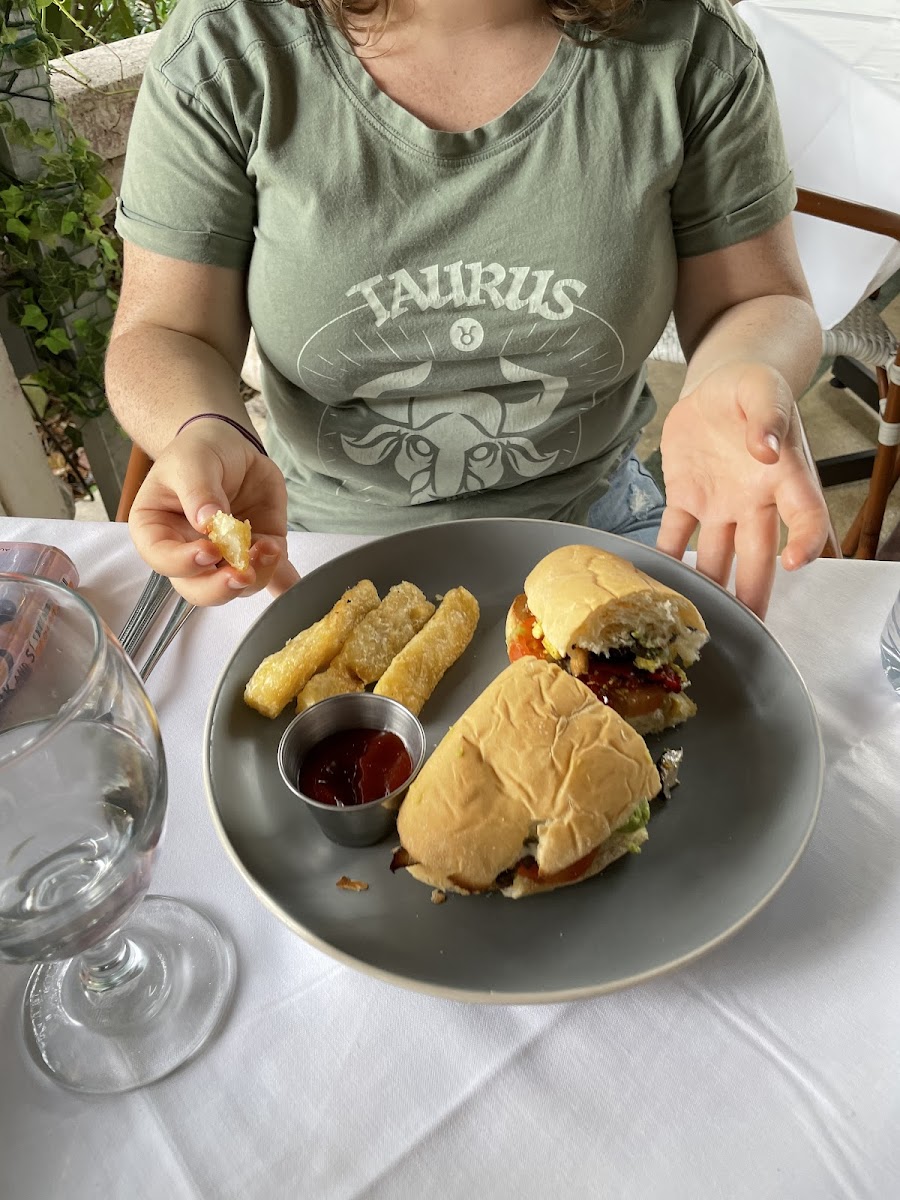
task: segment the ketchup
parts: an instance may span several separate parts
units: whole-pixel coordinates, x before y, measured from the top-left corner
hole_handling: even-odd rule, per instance
[[[341,807],[355,806],[384,798],[402,785],[412,773],[412,760],[401,738],[394,733],[375,729],[350,729],[331,734],[313,747],[300,764],[297,787],[303,794],[320,803]]]

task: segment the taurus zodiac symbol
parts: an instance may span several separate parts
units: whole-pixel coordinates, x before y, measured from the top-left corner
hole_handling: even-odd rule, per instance
[[[384,420],[361,436],[341,435],[344,452],[355,462],[366,467],[391,461],[400,476],[409,482],[412,504],[445,499],[495,486],[510,472],[527,479],[540,475],[552,467],[560,452],[541,453],[527,435],[548,422],[564,397],[569,380],[528,369],[501,357],[498,362],[504,379],[513,384],[538,383],[535,394],[523,400],[505,399],[501,401],[486,391],[463,391],[436,396],[417,396],[408,394],[428,380],[434,364],[430,361],[378,377],[353,393]]]

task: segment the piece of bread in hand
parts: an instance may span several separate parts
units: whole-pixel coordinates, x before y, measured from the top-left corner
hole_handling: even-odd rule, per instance
[[[249,554],[251,542],[251,528],[249,520],[242,521],[220,510],[207,522],[206,535],[229,565],[240,571],[244,572],[249,569]]]

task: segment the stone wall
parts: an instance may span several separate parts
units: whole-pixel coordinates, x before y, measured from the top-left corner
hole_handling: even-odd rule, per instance
[[[130,39],[88,49],[51,64],[51,81],[56,99],[65,104],[70,122],[76,133],[85,138],[105,161],[105,173],[116,193],[120,185],[126,145],[137,94],[150,52],[159,33],[153,32]],[[260,390],[260,364],[255,339],[251,336],[242,374],[245,383],[255,391]],[[115,203],[111,197],[108,208]]]
[[[138,90],[151,49],[159,34],[154,32],[108,45],[96,46],[51,63],[51,82],[56,99],[65,105],[70,122],[76,133],[85,138],[106,163],[105,174],[116,191],[119,187],[127,139]]]

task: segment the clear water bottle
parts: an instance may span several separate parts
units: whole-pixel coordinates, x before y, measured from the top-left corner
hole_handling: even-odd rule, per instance
[[[896,692],[900,695],[900,596],[899,594],[888,616],[881,637],[881,659],[888,680]]]

